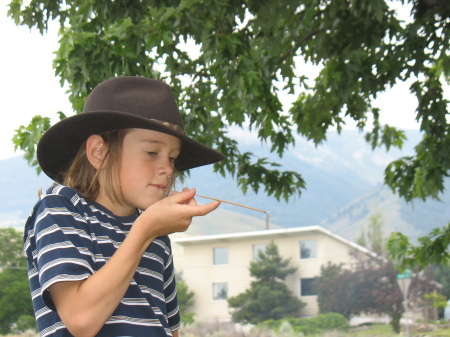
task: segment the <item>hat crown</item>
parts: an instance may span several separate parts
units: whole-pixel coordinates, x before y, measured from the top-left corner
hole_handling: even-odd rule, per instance
[[[123,76],[123,77],[112,78],[103,82],[94,88],[86,100],[83,113],[97,112],[102,111],[111,111],[127,113],[149,119],[155,119],[164,122],[168,122],[183,128],[182,120],[170,86],[160,81],[142,77]]]
[[[184,133],[181,117],[170,86],[160,81],[142,77],[123,76],[109,79],[103,82],[93,89],[86,101],[83,113],[63,119],[48,129],[39,140],[36,152],[38,161],[43,171],[52,179],[60,183],[64,181],[64,176],[83,143],[91,135],[113,130],[136,128],[146,129],[164,133],[177,137],[183,142],[182,150],[175,163],[175,169],[181,171],[217,162],[225,159],[222,154],[196,141]]]

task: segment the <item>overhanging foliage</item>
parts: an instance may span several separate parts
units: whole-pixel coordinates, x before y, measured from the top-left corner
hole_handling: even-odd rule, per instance
[[[292,194],[300,194],[306,183],[297,171],[281,171],[277,165],[264,158],[257,159],[250,153],[241,153],[238,144],[227,132],[230,126],[247,127],[256,131],[260,140],[271,144],[271,150],[281,156],[294,144],[294,136],[297,132],[318,145],[326,139],[326,132],[331,128],[341,129],[346,118],[354,119],[361,130],[367,129],[369,116],[373,118],[374,126],[368,130],[366,138],[373,146],[402,147],[404,132],[379,123],[379,110],[372,104],[377,95],[401,80],[415,79],[411,89],[418,99],[416,116],[424,135],[413,156],[399,159],[388,166],[385,172],[385,182],[396,192],[408,200],[431,197],[438,198],[450,168],[450,135],[447,101],[443,95],[442,83],[450,75],[449,40],[450,5],[446,1],[400,0],[391,2],[412,5],[412,21],[407,23],[399,21],[397,12],[390,8],[385,0],[334,1],[326,0],[252,1],[201,0],[163,1],[33,0],[25,7],[20,0],[12,0],[9,15],[18,23],[36,28],[44,34],[51,19],[60,21],[60,46],[54,61],[55,73],[69,88],[71,102],[76,113],[81,111],[85,98],[95,85],[109,77],[119,75],[137,75],[158,78],[170,83],[178,96],[187,132],[200,141],[226,154],[227,160],[214,166],[222,174],[231,173],[245,192],[248,188],[257,191],[263,188],[267,194],[287,200]],[[25,151],[27,160],[34,165],[34,145],[48,125],[48,120],[36,118],[32,122],[32,127],[20,127],[14,139],[16,147]],[[303,68],[296,68],[300,60],[322,68],[315,79],[308,79]],[[280,97],[280,88],[297,96],[289,111],[284,110]]]

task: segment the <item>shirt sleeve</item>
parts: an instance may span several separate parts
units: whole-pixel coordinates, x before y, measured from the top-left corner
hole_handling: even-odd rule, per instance
[[[94,273],[95,259],[93,251],[93,240],[89,228],[89,224],[87,220],[72,202],[72,201],[61,195],[49,195],[42,199],[36,209],[35,223],[34,225],[36,245],[37,262],[36,264],[39,276],[39,280],[41,287],[42,297],[45,303],[49,308],[54,309],[54,306],[48,290],[50,286],[58,282],[67,281],[77,281],[85,279]]]
[[[167,244],[169,249],[169,253],[167,262],[165,267],[164,276],[164,290],[166,301],[166,305],[168,317],[168,320],[171,331],[177,330],[180,328],[181,322],[177,295],[175,274],[173,262],[173,257],[171,249],[170,239],[168,238]]]

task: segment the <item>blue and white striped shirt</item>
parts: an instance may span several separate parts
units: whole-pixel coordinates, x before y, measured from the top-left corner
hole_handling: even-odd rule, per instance
[[[57,282],[84,280],[102,267],[111,258],[125,238],[138,214],[127,217],[117,217],[99,204],[83,199],[72,189],[59,185],[48,188],[46,193],[42,194],[26,223],[24,237],[24,250],[28,260],[28,270],[32,299],[40,336],[72,336],[57,314],[48,289]],[[156,238],[147,249],[142,258],[131,283],[122,300],[112,315],[96,336],[145,336],[160,337],[173,336],[171,331],[179,329],[180,321],[170,241],[168,236]]]

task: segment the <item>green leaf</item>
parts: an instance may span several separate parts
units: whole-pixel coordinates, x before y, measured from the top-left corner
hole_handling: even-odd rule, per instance
[[[69,87],[69,98],[75,112],[80,114],[87,96],[94,87],[106,78],[119,75],[136,75],[162,79],[173,86],[188,134],[202,142],[224,152],[227,161],[214,165],[216,172],[231,175],[244,191],[251,190],[285,199],[300,195],[306,185],[299,173],[241,154],[237,143],[231,139],[227,129],[232,126],[247,126],[280,157],[293,145],[296,133],[317,144],[323,143],[330,128],[341,131],[346,120],[352,119],[361,131],[367,128],[368,115],[374,115],[374,127],[365,134],[372,147],[401,147],[405,139],[403,132],[387,125],[381,127],[378,116],[383,113],[372,105],[378,95],[398,82],[414,79],[411,91],[417,99],[416,117],[426,138],[416,148],[410,158],[400,158],[385,169],[385,183],[406,200],[439,198],[450,170],[450,134],[448,102],[444,94],[442,82],[449,78],[450,70],[448,17],[440,12],[432,14],[424,13],[419,2],[404,2],[398,10],[391,10],[385,0],[306,2],[302,1],[231,2],[220,0],[209,1],[185,0],[178,2],[155,2],[150,6],[145,2],[98,2],[79,0],[69,2],[34,0],[24,5],[21,0],[11,0],[8,14],[16,23],[45,32],[51,20],[60,20],[59,45],[53,65],[61,84]],[[19,129],[15,138],[16,146],[25,148],[27,160],[35,166],[33,147],[39,137],[29,130]],[[292,106],[281,102],[280,87],[297,96]],[[413,7],[413,19],[407,22],[400,22],[400,13],[410,3]],[[309,67],[300,64],[311,64],[319,69],[318,77],[310,76]],[[195,45],[195,52],[189,48]]]
[[[30,165],[37,165],[37,159],[35,158],[37,143],[41,137],[44,132],[50,127],[50,118],[38,115],[33,117],[29,125],[25,127],[23,125],[18,128],[12,140],[14,145],[15,150],[21,149],[20,150],[24,151],[24,157]],[[40,172],[39,168],[37,172]]]

